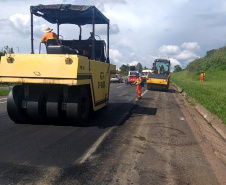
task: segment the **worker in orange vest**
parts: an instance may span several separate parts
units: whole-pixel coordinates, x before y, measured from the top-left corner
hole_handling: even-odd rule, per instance
[[[204,80],[205,74],[203,70],[201,73],[200,80],[200,82],[203,82]]]
[[[141,94],[142,86],[141,82],[142,84],[142,80],[138,72],[136,75],[135,85],[137,85],[137,89],[138,99],[141,99]]]
[[[50,39],[55,39],[57,44],[60,45],[58,37],[54,32],[51,31],[54,29],[50,29],[48,26],[43,32],[45,32],[45,33],[42,38],[41,41],[42,44],[43,42],[46,46],[47,41]]]

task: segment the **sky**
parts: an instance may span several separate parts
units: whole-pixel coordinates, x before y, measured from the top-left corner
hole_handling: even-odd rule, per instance
[[[207,51],[225,46],[226,44],[226,0],[129,0],[38,0],[0,0],[0,50],[5,46],[13,47],[15,53],[31,53],[30,18],[30,6],[34,6],[40,4],[64,4],[87,5],[95,5],[110,21],[110,62],[120,68],[123,64],[135,65],[140,62],[143,67],[151,68],[155,58],[166,58],[171,60],[171,70],[173,70],[175,65],[179,65],[184,68],[192,61],[197,58],[205,56]],[[34,35],[35,53],[39,53],[40,40],[43,34],[43,30],[48,26],[57,32],[57,28],[55,24],[51,24],[41,18],[34,16]],[[60,25],[60,34],[62,39],[78,39],[78,34],[79,28],[74,25]],[[106,28],[101,25],[96,27],[96,33],[102,40],[106,40]],[[90,25],[83,27],[83,31],[82,38],[85,39],[89,37],[89,32],[92,31]],[[41,44],[41,53],[45,53],[45,47]]]

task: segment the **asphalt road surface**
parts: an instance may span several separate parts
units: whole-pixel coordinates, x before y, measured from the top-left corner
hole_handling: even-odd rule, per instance
[[[142,89],[143,96],[141,100],[136,101],[136,87],[122,83],[111,83],[110,103],[107,107],[97,112],[93,115],[92,119],[86,127],[77,127],[61,125],[15,124],[8,117],[6,109],[6,97],[0,97],[0,185],[11,184],[105,184],[183,184],[226,184],[226,178],[224,177],[226,173],[226,152],[221,148],[226,148],[225,140],[218,135],[208,124],[204,123],[206,130],[205,135],[197,124],[202,121],[195,123],[193,116],[203,121],[199,116],[194,113],[189,115],[187,109],[177,97],[174,89],[170,88],[168,92],[154,91],[146,91],[146,87]],[[215,140],[219,146],[219,150],[214,147],[210,141]],[[210,135],[216,138],[208,139]]]

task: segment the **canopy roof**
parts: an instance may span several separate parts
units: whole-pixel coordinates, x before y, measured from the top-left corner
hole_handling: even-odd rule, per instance
[[[62,24],[74,24],[79,25],[92,24],[93,22],[93,15],[94,17],[94,24],[109,24],[109,20],[94,6],[85,6],[66,4],[43,5],[42,5],[41,4],[36,6],[31,6],[30,9],[31,13],[32,13],[37,16],[42,17],[49,22],[55,24],[55,23]]]

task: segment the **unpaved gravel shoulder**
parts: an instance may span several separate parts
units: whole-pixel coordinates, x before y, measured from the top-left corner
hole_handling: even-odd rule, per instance
[[[203,107],[185,94],[178,93],[174,95],[184,115],[185,115],[189,125],[205,155],[213,170],[220,184],[226,184],[226,142],[225,138],[226,132],[226,128],[224,124],[219,122],[219,119],[213,119],[215,116],[211,114],[207,111]],[[212,122],[211,124],[206,118],[208,112],[208,117]],[[196,102],[194,106],[189,105],[191,100],[193,105]],[[198,106],[198,111],[197,109]]]

